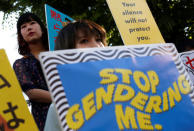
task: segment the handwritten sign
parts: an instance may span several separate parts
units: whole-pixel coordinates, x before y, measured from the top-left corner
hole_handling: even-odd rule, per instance
[[[20,87],[14,72],[11,67],[10,65],[7,57],[4,50],[0,50],[0,97],[1,98],[0,103],[1,107],[0,108],[0,129],[8,131],[27,131],[25,130],[34,131],[38,131],[38,129],[32,116],[30,113]]]
[[[112,13],[114,19],[119,30],[124,43],[124,44],[128,45],[141,44],[162,43],[166,43],[165,42],[160,32],[148,6],[146,2],[146,0],[107,0],[107,2]]]
[[[190,51],[186,52],[180,53],[180,56],[186,68],[187,72],[188,72],[193,83],[194,85],[194,51]]]
[[[88,130],[169,130],[179,130],[194,129],[192,122],[194,118],[194,111],[192,96],[190,93],[193,88],[192,83],[186,71],[184,70],[183,65],[173,44],[153,44],[149,45],[130,46],[114,47],[86,49],[77,50],[79,49],[70,50],[49,52],[41,53],[39,57],[42,65],[47,82],[61,122],[61,126],[63,129]],[[185,121],[185,117],[188,119]]]
[[[54,50],[55,42],[57,36],[59,31],[62,29],[64,21],[65,22],[73,21],[74,20],[70,17],[58,11],[50,6],[46,4],[45,5],[46,17],[47,25],[49,40],[49,50],[53,51]]]

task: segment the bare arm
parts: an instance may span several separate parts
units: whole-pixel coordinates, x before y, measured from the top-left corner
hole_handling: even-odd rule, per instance
[[[50,103],[52,102],[51,97],[49,91],[44,90],[40,89],[31,89],[25,92],[26,94],[29,98],[29,99],[37,102]]]

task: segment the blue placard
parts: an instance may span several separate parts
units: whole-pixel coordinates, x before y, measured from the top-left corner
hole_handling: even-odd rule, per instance
[[[97,131],[102,130],[106,131],[127,130],[161,130],[170,131],[174,130],[178,131],[187,130],[194,130],[194,126],[193,122],[194,116],[194,108],[188,95],[190,87],[183,75],[180,75],[170,55],[163,55],[161,56],[152,56],[125,58],[92,62],[73,64],[57,65],[57,69],[69,103],[70,107],[66,116],[67,123],[70,128],[86,131],[87,130]]]
[[[45,3],[46,18],[48,31],[49,41],[49,50],[52,51],[54,50],[55,42],[57,36],[59,31],[60,31],[61,28],[62,30],[63,24],[61,23],[69,21],[73,21],[74,20],[70,17],[58,11],[50,6],[46,4]]]

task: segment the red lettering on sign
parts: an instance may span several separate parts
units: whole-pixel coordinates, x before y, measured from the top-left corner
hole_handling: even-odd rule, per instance
[[[50,10],[51,14],[51,18],[53,18],[58,21],[62,22],[61,15],[60,14],[55,12],[56,11]]]
[[[187,55],[187,60],[189,60],[185,63],[189,65],[190,65],[191,68],[194,69],[194,67],[192,63],[194,61],[194,57],[191,61],[190,59]]]

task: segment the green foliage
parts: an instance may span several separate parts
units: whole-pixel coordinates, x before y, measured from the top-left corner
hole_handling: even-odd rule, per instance
[[[45,12],[44,5],[45,3],[62,12],[70,16],[75,19],[88,19],[92,20],[101,25],[105,28],[107,32],[108,42],[114,45],[122,45],[123,43],[110,11],[106,2],[106,0],[48,0],[8,0],[0,0],[0,11],[9,14],[12,12],[19,11],[19,13],[23,13],[28,9],[30,8],[32,12],[38,15],[45,21]],[[149,6],[151,11],[166,42],[172,42],[179,46],[180,42],[186,39],[193,39],[194,35],[194,4],[193,0],[147,0]]]
[[[148,4],[153,15],[166,42],[174,42],[177,47],[186,39],[194,39],[194,1],[192,0],[147,0]]]

